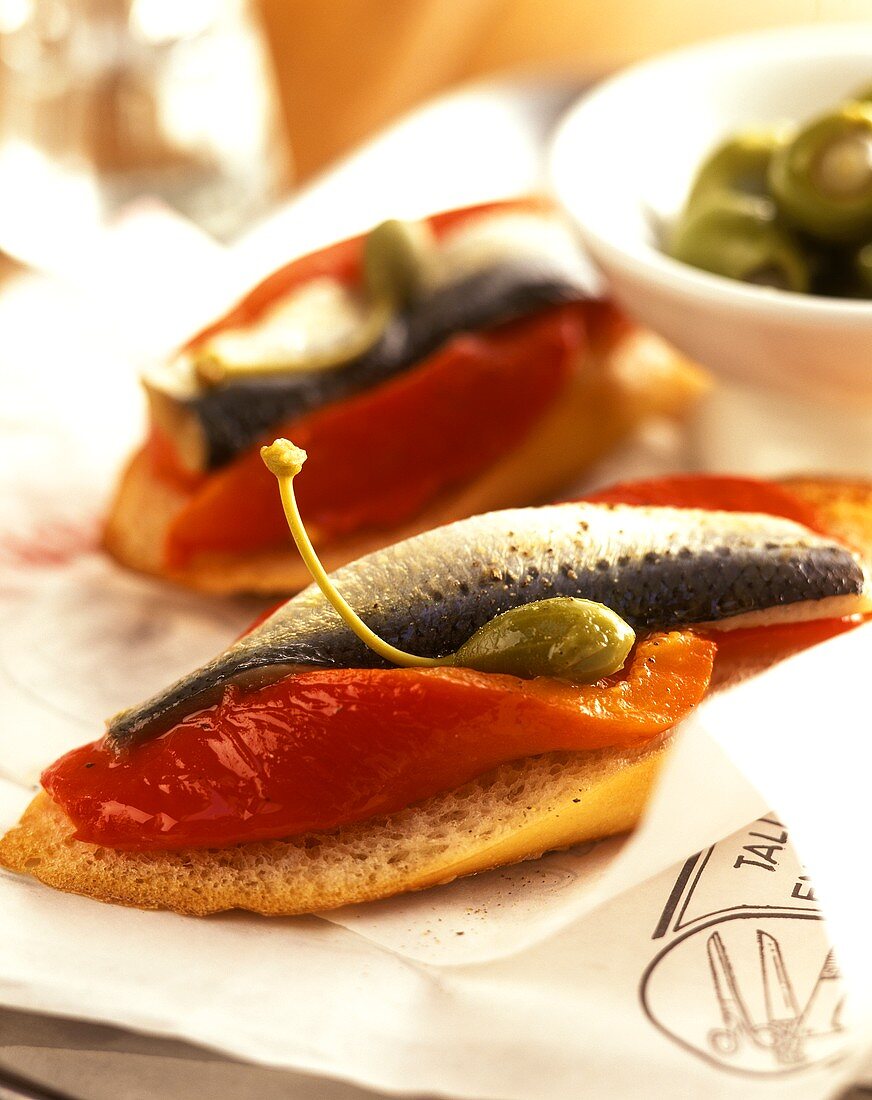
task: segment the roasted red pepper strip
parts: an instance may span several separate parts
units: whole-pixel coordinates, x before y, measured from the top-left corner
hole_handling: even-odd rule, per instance
[[[461,669],[322,670],[303,673],[249,693],[230,686],[219,705],[190,716],[163,736],[116,756],[102,741],[73,751],[43,772],[43,786],[76,824],[78,839],[122,849],[149,849],[209,846],[295,835],[395,812],[445,790],[454,789],[503,762],[554,750],[583,750],[645,741],[675,724],[701,701],[712,671],[714,644],[687,631],[652,635],[638,644],[624,672],[595,684],[579,686],[548,678],[528,680]]]
[[[687,474],[621,483],[585,495],[582,499],[594,503],[614,503],[770,514],[792,520],[821,533],[827,533],[815,509],[800,498],[774,483],[746,477],[700,474]]]
[[[277,425],[271,436],[287,435],[312,456],[299,490],[300,505],[316,539],[343,536],[364,528],[391,528],[418,512],[441,491],[469,478],[518,445],[565,388],[585,338],[585,306],[564,304],[485,333],[460,335],[413,369],[377,387],[291,422]],[[245,552],[288,543],[287,527],[274,482],[255,447],[209,478],[175,517],[167,536],[164,553],[170,567],[182,567],[194,554],[206,552]]]

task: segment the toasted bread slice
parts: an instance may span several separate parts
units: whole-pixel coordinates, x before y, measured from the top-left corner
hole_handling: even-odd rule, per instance
[[[19,824],[0,841],[0,862],[10,869],[27,873],[54,887],[111,902],[201,915],[238,907],[267,915],[294,915],[421,889],[487,868],[537,857],[545,851],[629,830],[639,817],[664,749],[660,744],[630,752],[556,753],[507,764],[457,790],[447,792],[391,816],[324,833],[307,834],[286,840],[242,844],[217,850],[200,849],[147,853],[123,853],[73,840],[73,823],[43,792],[34,799]]]
[[[649,417],[679,417],[693,405],[708,385],[705,374],[653,334],[631,327],[604,351],[587,355],[568,392],[522,444],[472,482],[446,494],[401,529],[369,531],[317,547],[328,571],[391,543],[480,512],[543,501],[558,492]],[[306,586],[311,578],[289,539],[287,546],[246,554],[202,554],[183,569],[167,570],[162,552],[169,525],[187,500],[185,492],[154,477],[142,452],[137,452],[126,469],[109,513],[103,544],[114,558],[133,569],[167,578],[197,589],[217,593],[292,593]]]
[[[76,841],[71,820],[44,794],[37,795],[19,823],[0,840],[0,863],[57,888],[116,903],[202,915],[237,907],[268,915],[289,915],[310,912],[421,889],[493,867],[539,857],[543,852],[628,831],[637,823],[669,744],[668,736],[635,748],[547,754],[507,763],[461,788],[438,795],[398,813],[327,832],[307,834],[285,840],[241,844],[220,849],[191,849],[174,852],[124,853]],[[823,482],[804,479],[789,484],[792,490],[815,504],[828,524],[872,560],[872,483]]]

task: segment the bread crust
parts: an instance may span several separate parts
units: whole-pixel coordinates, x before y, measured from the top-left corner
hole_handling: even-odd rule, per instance
[[[387,545],[467,516],[502,508],[541,502],[558,492],[649,417],[681,417],[709,385],[704,374],[654,334],[631,327],[609,346],[586,354],[567,392],[520,445],[470,483],[443,495],[406,525],[390,530],[370,530],[317,548],[328,571]],[[185,491],[153,476],[144,452],[139,450],[128,463],[110,507],[104,533],[104,547],[119,562],[138,571],[162,577],[198,590],[216,593],[289,594],[304,588],[311,578],[289,539],[287,546],[245,554],[200,554],[183,568],[169,569],[164,562],[163,548],[170,525],[189,497]]]
[[[119,852],[75,840],[73,823],[44,793],[37,795],[18,824],[0,840],[0,865],[30,875],[53,887],[114,903],[201,916],[237,907],[265,915],[296,915],[418,890],[491,868],[538,857],[548,851],[629,831],[638,822],[670,742],[669,735],[637,747],[573,753],[552,753],[510,762],[458,789],[445,792],[395,814],[331,831],[222,848],[140,853]],[[818,508],[825,523],[872,561],[872,483],[804,478],[783,483]],[[720,670],[719,685],[730,681],[729,671]]]

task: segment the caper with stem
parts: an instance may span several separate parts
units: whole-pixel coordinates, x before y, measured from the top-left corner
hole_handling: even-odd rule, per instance
[[[849,242],[867,239],[872,229],[872,103],[850,103],[806,125],[793,140],[773,155],[768,176],[770,189],[781,213],[803,231],[818,239],[834,242]]]
[[[565,596],[539,601],[509,610],[486,623],[454,653],[435,658],[408,653],[383,640],[365,624],[338,591],[323,566],[309,538],[298,509],[293,484],[308,455],[285,439],[277,439],[271,446],[260,449],[265,465],[276,476],[288,525],[301,556],[322,593],[347,625],[369,648],[391,663],[403,667],[465,667],[487,672],[508,674],[526,678],[548,675],[584,684],[621,670],[636,638],[633,629],[611,609],[591,601]]]
[[[668,246],[668,254],[674,258],[702,270],[752,284],[794,291],[807,291],[810,283],[810,265],[801,246],[788,229],[780,223],[774,205],[766,198],[723,193],[719,197],[689,210],[674,227]]]

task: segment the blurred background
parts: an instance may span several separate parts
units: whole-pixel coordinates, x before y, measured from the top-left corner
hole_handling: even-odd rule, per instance
[[[298,178],[302,180],[402,112],[458,82],[521,71],[542,71],[595,79],[631,61],[685,43],[761,27],[867,18],[872,17],[871,0],[761,0],[724,3],[714,0],[464,0],[271,0],[262,0],[258,8],[276,68],[283,118],[294,149]]]
[[[132,378],[143,363],[169,351],[272,269],[301,253],[362,230],[385,217],[419,217],[435,209],[536,189],[544,179],[546,150],[558,117],[585,87],[633,61],[691,42],[770,27],[872,20],[872,0],[759,0],[729,4],[713,0],[304,0],[0,0],[0,369],[18,404],[30,386],[34,424],[43,414],[46,371],[63,361],[67,376],[103,361],[101,386],[125,364],[129,417],[122,415],[122,394],[114,396],[112,424],[123,449],[135,435],[143,403]],[[668,463],[766,471],[806,468],[864,469],[869,465],[869,420],[839,404],[824,418],[811,396],[798,403],[779,397],[780,433],[773,431],[768,397],[722,388],[697,421],[692,451]],[[92,405],[95,439],[111,429],[98,406]],[[812,423],[823,442],[814,450],[807,441]],[[614,138],[632,144],[631,132]]]
[[[758,0],[754,3],[726,4],[705,0],[497,0],[41,0],[0,0],[0,247],[35,262],[49,263],[55,239],[82,234],[137,196],[155,196],[225,242],[258,219],[290,191],[411,108],[459,83],[516,72],[539,72],[593,79],[627,62],[678,44],[757,27],[860,18],[872,14],[870,0]]]

